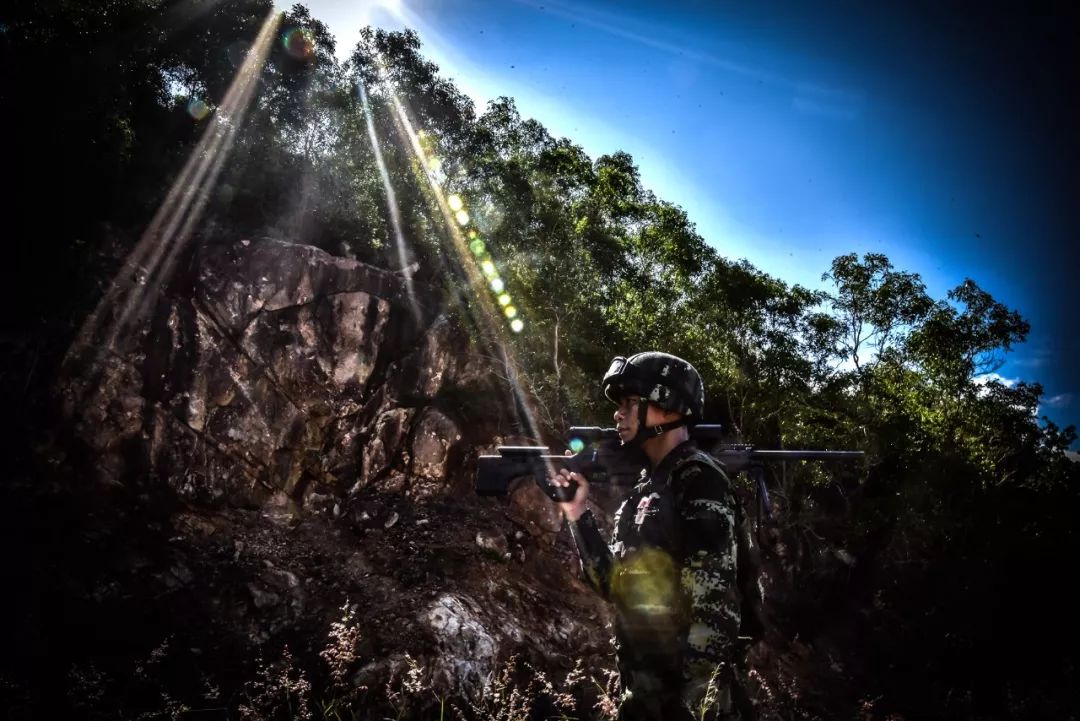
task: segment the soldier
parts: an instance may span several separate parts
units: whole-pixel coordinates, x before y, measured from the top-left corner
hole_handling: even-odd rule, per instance
[[[580,474],[563,469],[550,482],[563,487],[575,480],[579,485],[571,501],[558,504],[570,524],[587,581],[615,606],[615,639],[622,691],[618,719],[739,719],[732,701],[734,651],[740,624],[740,607],[736,581],[736,497],[720,464],[690,441],[688,427],[701,419],[705,405],[702,379],[690,363],[670,354],[651,352],[614,360],[602,383],[605,396],[618,405],[613,417],[624,447],[644,453],[650,468],[617,511],[610,544],[605,544],[587,504],[588,480]]]

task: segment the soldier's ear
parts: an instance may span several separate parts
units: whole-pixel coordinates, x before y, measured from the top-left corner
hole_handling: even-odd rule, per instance
[[[657,406],[658,410],[662,413],[661,417],[664,423],[674,421],[682,418],[682,414],[668,409],[664,409]]]

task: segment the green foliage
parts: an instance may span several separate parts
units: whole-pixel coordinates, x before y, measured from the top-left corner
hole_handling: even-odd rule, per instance
[[[829,297],[838,325],[834,329],[838,353],[852,360],[856,368],[860,367],[860,351],[867,346],[875,347],[879,354],[893,349],[893,342],[902,342],[905,330],[923,320],[931,310],[932,303],[918,274],[896,271],[885,254],[869,253],[860,261],[855,253],[833,259],[830,272],[823,275],[823,280],[831,280],[836,286],[836,294]]]
[[[919,331],[911,340],[911,348],[927,370],[958,389],[971,382],[974,376],[998,370],[1002,362],[1000,355],[1025,339],[1030,329],[1029,324],[1015,311],[996,301],[973,281],[969,279],[948,293],[948,300],[963,306],[960,310],[945,302],[938,302]]]

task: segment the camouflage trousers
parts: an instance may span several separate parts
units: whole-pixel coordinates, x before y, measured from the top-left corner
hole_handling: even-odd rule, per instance
[[[708,721],[743,721],[733,701],[733,685],[735,681],[731,674],[721,672],[680,684],[673,684],[647,671],[624,669],[621,673],[621,691],[618,721],[690,721],[700,719]]]

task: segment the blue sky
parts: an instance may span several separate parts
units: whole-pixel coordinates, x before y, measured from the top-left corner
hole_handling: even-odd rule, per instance
[[[899,269],[920,273],[932,295],[939,298],[967,276],[1031,321],[1032,333],[997,372],[1005,379],[1039,381],[1045,388],[1042,411],[1060,424],[1080,424],[1080,335],[1076,331],[1077,222],[1072,218],[1075,145],[1062,140],[1077,127],[1069,99],[1076,91],[1059,30],[1066,18],[1024,17],[984,4],[959,11],[908,3],[888,11],[862,4],[729,3],[476,0],[312,0],[307,6],[339,39],[339,54],[346,55],[365,24],[418,30],[426,53],[480,106],[500,94],[514,97],[523,116],[539,119],[555,136],[568,136],[593,156],[625,149],[637,159],[645,186],[685,208],[704,238],[727,257],[744,259],[787,282],[818,288],[832,258],[843,253],[885,252]]]

